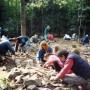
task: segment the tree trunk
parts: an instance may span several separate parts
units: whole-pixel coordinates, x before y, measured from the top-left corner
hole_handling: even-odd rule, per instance
[[[16,33],[18,37],[18,19],[16,22]],[[18,10],[17,6],[18,8],[18,0],[16,0],[16,16],[18,14],[17,10]]]
[[[25,0],[21,0],[21,35],[27,36],[26,35],[26,25],[25,12]]]

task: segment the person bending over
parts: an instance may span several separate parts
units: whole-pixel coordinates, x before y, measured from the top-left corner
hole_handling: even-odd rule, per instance
[[[13,49],[11,44],[9,44],[11,43],[7,41],[5,42],[0,42],[0,57],[2,61],[2,56],[6,56],[6,54],[8,51],[12,54],[10,55],[15,55],[15,53],[14,49]]]
[[[52,78],[51,76],[50,80],[59,80],[63,78],[67,73],[69,70],[72,70],[73,73],[77,75],[75,76],[80,76],[78,77],[82,79],[80,80],[86,80],[90,79],[90,67],[89,63],[88,63],[81,57],[79,57],[81,56],[76,54],[72,53],[67,52],[69,51],[63,50],[59,52],[58,51],[57,55],[60,59],[61,61],[65,62],[63,67],[60,71],[57,75],[55,75],[57,76]]]
[[[15,50],[17,53],[18,49],[19,49],[22,55],[23,52],[26,53],[28,52],[28,48],[27,48],[29,45],[30,41],[28,37],[24,36],[21,36],[17,37],[17,38],[15,46]]]

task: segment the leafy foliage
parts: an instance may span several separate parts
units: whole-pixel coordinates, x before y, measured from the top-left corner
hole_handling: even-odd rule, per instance
[[[77,34],[79,29],[80,23],[80,19],[81,21],[81,25],[83,26],[83,30],[85,29],[87,33],[90,28],[88,25],[90,18],[90,0],[25,0],[26,20],[27,35],[29,35],[29,36],[34,34],[37,33],[43,34],[44,28],[48,25],[50,25],[51,28],[50,33],[57,34],[62,36],[63,34],[68,33],[73,34],[71,33],[77,32]],[[0,25],[5,28],[3,29],[8,29],[9,33],[9,36],[20,35],[20,4],[20,0],[0,0],[0,13],[1,11],[0,18]],[[86,30],[85,27],[85,22],[86,24]]]
[[[5,75],[5,73],[3,72],[1,72],[0,79],[0,88],[4,90],[9,90],[11,88],[10,83],[6,80]]]

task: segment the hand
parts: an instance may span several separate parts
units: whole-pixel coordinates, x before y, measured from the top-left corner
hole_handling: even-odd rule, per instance
[[[56,77],[55,76],[51,76],[50,80],[53,81],[57,80],[56,79]]]
[[[42,64],[42,61],[37,61],[38,64]]]
[[[44,64],[43,67],[44,68],[48,68],[48,65]]]
[[[51,76],[50,80],[54,83],[61,83],[62,82],[61,78],[60,80],[57,80],[55,76]]]
[[[43,62],[41,61],[37,61],[38,65],[42,67],[43,66]]]
[[[44,64],[43,67],[44,68],[47,66]]]

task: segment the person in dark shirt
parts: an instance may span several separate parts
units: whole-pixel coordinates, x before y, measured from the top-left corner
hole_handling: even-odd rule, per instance
[[[17,37],[17,38],[15,46],[15,50],[17,53],[19,45],[21,46],[19,47],[23,47],[26,43],[27,40],[28,42],[28,37],[24,36],[21,36]]]
[[[87,34],[86,36],[82,37],[81,43],[82,42],[84,44],[88,44],[89,42],[89,38]]]
[[[58,51],[57,55],[60,59],[63,63],[64,61],[64,65],[60,71],[56,76],[57,77],[53,77],[52,79],[52,76],[50,80],[59,80],[63,78],[67,73],[67,72],[71,70],[77,77],[80,77],[76,80],[80,80],[81,79],[83,81],[90,80],[90,67],[89,63],[84,60],[84,59],[80,57],[81,56],[76,54],[72,53],[67,52],[69,51],[63,50],[59,52]]]
[[[12,46],[9,41],[5,41],[3,42],[4,41],[0,42],[0,60],[2,60],[2,56],[6,56],[6,54],[8,51],[12,54],[10,55],[15,55],[15,52],[13,48],[12,47]]]

